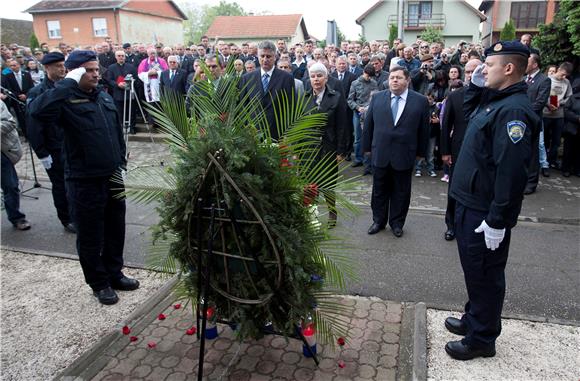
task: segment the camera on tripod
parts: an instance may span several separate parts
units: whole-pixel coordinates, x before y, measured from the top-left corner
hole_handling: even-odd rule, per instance
[[[124,77],[124,81],[126,85],[125,87],[125,91],[130,90],[131,90],[133,85],[134,79],[132,75],[133,74],[128,74]]]

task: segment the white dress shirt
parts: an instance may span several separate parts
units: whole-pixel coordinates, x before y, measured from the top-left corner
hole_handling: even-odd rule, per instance
[[[400,96],[399,102],[398,105],[398,111],[395,120],[395,125],[399,120],[404,110],[406,104],[406,100],[408,95],[408,89],[406,89]],[[392,105],[396,96],[395,94],[391,93],[391,105]]]

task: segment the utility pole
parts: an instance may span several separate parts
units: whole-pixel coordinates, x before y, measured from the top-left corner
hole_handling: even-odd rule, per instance
[[[398,0],[398,4],[397,8],[398,14],[398,38],[402,40],[403,39],[404,31],[404,19],[403,21],[404,15],[404,0]]]

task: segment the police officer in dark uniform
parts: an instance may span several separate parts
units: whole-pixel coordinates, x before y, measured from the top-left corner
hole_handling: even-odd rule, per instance
[[[55,88],[46,91],[30,103],[30,114],[34,117],[61,126],[64,133],[64,144],[65,176],[68,200],[72,205],[73,219],[77,229],[77,250],[85,278],[100,303],[113,304],[119,300],[115,290],[131,291],[139,287],[139,281],[127,277],[122,273],[125,232],[125,199],[118,197],[123,188],[122,179],[126,162],[126,149],[118,113],[113,99],[99,87],[99,65],[94,52],[78,50],[71,53],[64,64],[69,71],[65,79],[56,84]]]
[[[447,353],[455,359],[466,360],[481,356],[490,357],[495,356],[495,341],[501,331],[501,315],[505,292],[505,268],[508,256],[511,230],[516,224],[521,208],[530,160],[532,155],[532,133],[539,130],[540,119],[533,110],[527,95],[527,86],[523,79],[529,55],[529,49],[518,41],[496,43],[486,50],[485,64],[480,66],[474,71],[470,84],[465,93],[464,111],[469,123],[454,171],[454,179],[450,188],[451,195],[457,202],[455,218],[456,237],[468,295],[468,299],[462,319],[446,318],[445,327],[453,333],[466,336],[461,340],[448,342],[445,348]]]
[[[30,144],[39,159],[43,165],[48,175],[52,185],[52,195],[54,204],[57,211],[57,216],[67,232],[76,233],[75,227],[72,221],[71,213],[66,195],[64,172],[64,163],[62,158],[63,136],[63,129],[54,123],[47,123],[41,120],[31,117],[27,109],[27,116],[28,136]],[[37,97],[44,92],[55,87],[55,83],[61,80],[65,77],[66,71],[64,64],[65,58],[63,54],[59,52],[46,53],[41,62],[45,66],[46,75],[42,82],[29,91],[27,101],[28,104]]]

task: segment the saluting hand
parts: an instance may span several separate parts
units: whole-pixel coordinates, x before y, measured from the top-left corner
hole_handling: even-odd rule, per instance
[[[68,72],[65,78],[70,78],[74,80],[78,83],[79,83],[82,77],[86,72],[86,69],[83,67],[79,67],[77,68],[72,70]]]

